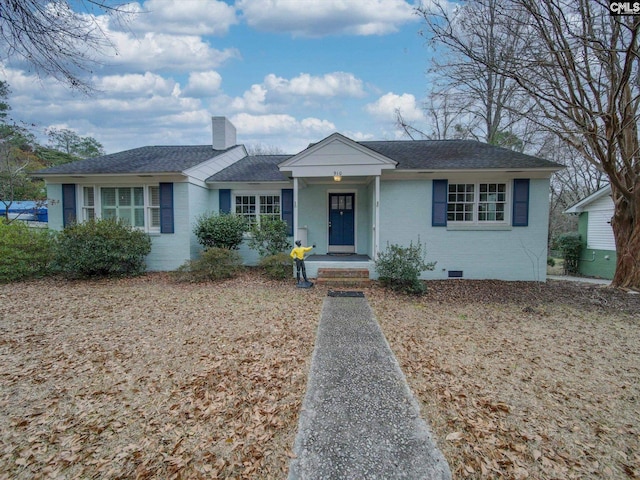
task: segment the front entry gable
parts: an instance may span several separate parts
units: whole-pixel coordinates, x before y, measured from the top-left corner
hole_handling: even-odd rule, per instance
[[[380,176],[383,169],[395,169],[397,163],[387,157],[364,146],[338,133],[335,133],[313,145],[279,165],[280,172],[291,172],[291,177],[327,177],[340,176],[344,177],[355,176]]]

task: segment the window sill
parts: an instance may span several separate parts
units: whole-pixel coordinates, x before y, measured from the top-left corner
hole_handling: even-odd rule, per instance
[[[467,225],[461,224],[447,224],[447,231],[510,231],[514,228],[510,225],[487,225],[471,224]]]

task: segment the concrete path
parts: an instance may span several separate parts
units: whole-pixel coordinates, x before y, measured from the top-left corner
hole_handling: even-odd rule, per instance
[[[448,463],[434,444],[428,425],[420,418],[418,405],[409,389],[404,376],[365,298],[327,297],[324,302],[313,355],[306,394],[303,404],[294,449],[295,458],[290,463],[289,479],[386,479],[451,479]]]
[[[587,277],[577,277],[562,275],[547,275],[547,280],[566,281],[572,282],[587,283],[605,285],[610,285],[612,280],[603,279],[599,279]]]

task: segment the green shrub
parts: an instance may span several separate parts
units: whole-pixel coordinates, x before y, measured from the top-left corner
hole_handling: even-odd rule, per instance
[[[277,280],[292,279],[293,271],[292,259],[287,253],[279,253],[278,254],[266,256],[261,259],[259,265],[267,277]]]
[[[563,268],[564,266],[564,274],[573,275],[579,274],[579,262],[581,253],[583,246],[579,232],[571,232],[562,235],[557,238],[556,242],[562,253],[562,257],[564,261]]]
[[[223,248],[212,247],[204,251],[199,259],[187,261],[172,274],[175,280],[181,282],[190,282],[194,283],[199,282],[220,280],[234,277],[239,272],[243,269],[241,255],[236,251]]]
[[[378,274],[380,283],[384,286],[393,290],[416,295],[423,294],[426,290],[424,283],[419,278],[422,271],[434,269],[436,262],[426,263],[425,258],[426,253],[419,239],[415,245],[412,241],[409,246],[405,247],[395,244],[388,245],[385,251],[379,253],[378,258],[375,262],[375,267]]]
[[[50,273],[50,265],[53,258],[53,234],[47,229],[30,228],[22,222],[14,222],[7,224],[0,222],[0,282],[3,283],[44,276]]]
[[[554,258],[552,257],[548,257],[547,261],[547,265],[551,267],[554,267],[556,264],[556,262]]]
[[[206,249],[214,247],[232,250],[237,250],[242,242],[244,233],[248,230],[248,224],[244,217],[231,214],[215,214],[210,213],[199,216],[194,231],[200,244]]]
[[[121,221],[113,219],[98,219],[68,226],[59,234],[56,249],[56,267],[60,273],[69,278],[110,277],[139,275],[144,272],[146,267],[144,260],[151,250],[151,240],[148,234],[129,226]]]
[[[278,254],[288,250],[291,246],[288,240],[288,226],[286,222],[280,219],[265,217],[261,219],[260,225],[256,224],[252,225],[250,230],[251,236],[248,243],[249,247],[257,251],[261,257]]]

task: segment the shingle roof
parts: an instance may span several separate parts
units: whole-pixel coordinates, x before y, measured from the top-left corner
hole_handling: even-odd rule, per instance
[[[408,141],[365,141],[357,143],[398,162],[396,169],[400,170],[409,169],[443,170],[460,169],[505,169],[512,170],[538,168],[552,169],[562,167],[559,164],[504,148],[472,140],[418,140]]]
[[[227,181],[246,182],[271,181],[289,181],[288,177],[279,170],[278,165],[290,158],[293,155],[258,155],[246,157],[225,168],[207,179],[207,182],[223,182]]]
[[[428,170],[501,169],[508,170],[531,169],[555,169],[562,168],[559,164],[511,150],[471,140],[406,140],[402,141],[365,141],[357,143],[397,162],[397,170]],[[183,171],[217,156],[227,150],[213,150],[211,144],[200,146],[148,146],[49,168],[34,173],[43,175],[52,174],[86,175],[95,174],[174,173]],[[284,181],[289,179],[279,171],[278,165],[294,155],[257,155],[243,158],[207,179],[207,182],[217,182],[234,181],[239,182]]]
[[[37,174],[116,174],[139,173],[171,173],[180,172],[213,158],[227,150],[214,150],[210,144],[200,146],[148,146],[56,166],[35,172]]]

